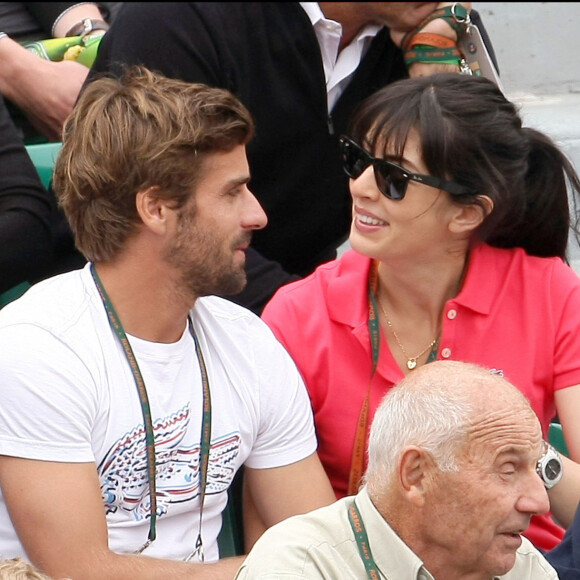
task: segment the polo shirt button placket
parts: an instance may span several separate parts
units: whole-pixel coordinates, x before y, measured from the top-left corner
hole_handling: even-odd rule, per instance
[[[453,320],[456,318],[457,314],[457,310],[453,308],[450,308],[447,312],[446,316],[448,320]],[[448,359],[451,355],[452,350],[448,347],[446,347],[441,349],[441,357],[445,359]]]

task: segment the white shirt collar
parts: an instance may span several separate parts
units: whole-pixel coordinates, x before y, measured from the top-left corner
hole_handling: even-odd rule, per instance
[[[339,46],[342,35],[342,25],[336,21],[326,18],[317,2],[299,2],[308,16],[313,26],[321,51],[324,69],[328,99],[328,108],[330,112],[334,105],[348,84],[361,61],[372,40],[383,26],[376,24],[368,24],[361,29],[349,45],[339,53]]]

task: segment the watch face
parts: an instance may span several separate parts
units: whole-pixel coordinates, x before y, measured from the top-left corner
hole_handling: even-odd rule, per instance
[[[561,464],[557,459],[553,458],[546,463],[544,470],[546,477],[548,481],[552,481],[556,479],[560,475],[561,469]]]
[[[545,446],[545,451],[543,455],[537,463],[537,472],[547,489],[550,489],[559,482],[562,477],[563,471],[563,465],[560,457],[553,447],[546,443]]]

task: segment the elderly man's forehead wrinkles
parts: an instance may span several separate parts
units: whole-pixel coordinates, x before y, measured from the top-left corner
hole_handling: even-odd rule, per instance
[[[493,411],[483,414],[479,414],[474,417],[468,429],[468,434],[472,442],[478,441],[487,442],[492,439],[510,440],[517,444],[530,445],[535,445],[541,438],[541,431],[539,422],[535,416],[530,410],[522,408],[517,409]]]

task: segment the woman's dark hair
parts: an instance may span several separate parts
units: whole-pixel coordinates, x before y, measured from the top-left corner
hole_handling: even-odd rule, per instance
[[[522,247],[530,254],[538,256],[559,256],[565,260],[570,227],[578,237],[576,207],[580,181],[570,161],[548,136],[534,129],[523,127],[517,107],[505,97],[493,82],[485,78],[447,73],[402,80],[383,88],[363,102],[354,115],[349,133],[352,138],[377,156],[388,148],[390,156],[401,157],[410,131],[417,130],[424,162],[431,175],[454,181],[492,199],[495,207],[475,233],[477,239],[499,247]],[[454,196],[454,201],[467,204],[480,203],[476,195]],[[571,224],[570,205],[573,209],[574,220]]]

